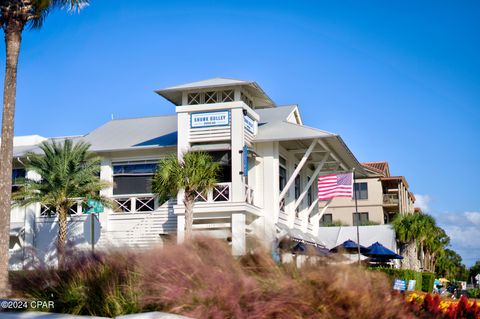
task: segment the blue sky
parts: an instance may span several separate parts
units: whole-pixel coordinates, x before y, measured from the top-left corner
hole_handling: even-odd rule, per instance
[[[299,103],[305,124],[340,134],[360,161],[389,160],[392,174],[405,175],[421,206],[436,217],[452,238],[453,246],[469,265],[480,257],[480,198],[476,182],[480,180],[479,166],[480,110],[480,18],[480,3],[476,1],[278,1],[160,1],[92,0],[91,5],[79,14],[57,12],[48,17],[43,29],[24,32],[19,68],[16,122],[16,135],[39,134],[45,136],[56,136],[85,134],[110,119],[112,113],[115,118],[165,114],[174,112],[173,106],[153,93],[153,89],[218,76],[256,80],[277,104]],[[4,47],[2,42],[1,55],[2,71],[4,63]]]

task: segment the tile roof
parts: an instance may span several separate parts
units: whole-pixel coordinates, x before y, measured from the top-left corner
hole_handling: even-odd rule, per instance
[[[376,162],[365,162],[361,163],[363,166],[369,169],[379,173],[386,177],[389,176],[389,166],[387,161],[380,161]]]

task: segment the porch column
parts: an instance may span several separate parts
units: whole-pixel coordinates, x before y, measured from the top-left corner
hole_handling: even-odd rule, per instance
[[[101,163],[100,178],[101,180],[106,181],[110,183],[109,187],[100,191],[100,195],[108,197],[113,197],[113,170],[112,161],[108,159],[103,159]],[[101,230],[101,236],[108,230],[108,215],[112,213],[112,209],[106,207],[104,213],[98,214]]]
[[[244,213],[232,213],[231,221],[232,235],[232,252],[234,256],[240,256],[246,254],[246,227],[245,223],[246,221]]]
[[[183,214],[179,215],[177,215],[177,243],[180,244],[184,242],[185,236],[185,215]]]
[[[242,155],[240,152],[244,146],[244,120],[243,109],[239,108],[231,109],[231,154],[232,174],[231,183],[232,181],[231,198],[232,202],[245,202],[244,176],[239,173],[243,171],[242,162]]]

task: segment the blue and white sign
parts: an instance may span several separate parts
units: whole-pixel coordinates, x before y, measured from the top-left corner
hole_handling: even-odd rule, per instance
[[[393,288],[394,290],[405,291],[407,287],[407,283],[406,280],[395,279]]]
[[[207,127],[222,126],[226,126],[230,124],[230,115],[228,110],[223,111],[208,112],[196,113],[191,113],[191,128],[200,128]]]
[[[248,116],[244,116],[244,128],[249,132],[254,135],[256,134],[256,121],[255,121]]]

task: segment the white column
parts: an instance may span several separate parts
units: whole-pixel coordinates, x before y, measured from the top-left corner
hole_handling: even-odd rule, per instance
[[[243,109],[239,108],[234,108],[236,109],[231,109],[231,143],[232,165],[232,184],[231,197],[233,202],[243,202],[245,199],[245,192],[243,180],[245,178],[239,173],[243,171],[242,162],[242,155],[240,152],[244,146],[244,128]]]
[[[246,221],[244,213],[232,213],[231,221],[232,235],[232,252],[234,256],[238,256],[246,254],[246,230],[245,221]]]
[[[110,183],[110,186],[100,191],[100,195],[104,196],[109,197],[113,196],[113,168],[112,163],[110,159],[103,159],[101,163],[100,178],[102,180]],[[101,226],[101,233],[108,230],[108,215],[114,212],[109,208],[105,208],[104,212],[98,214],[99,221]]]
[[[185,215],[183,214],[179,215],[177,215],[177,243],[183,243],[185,238]]]

